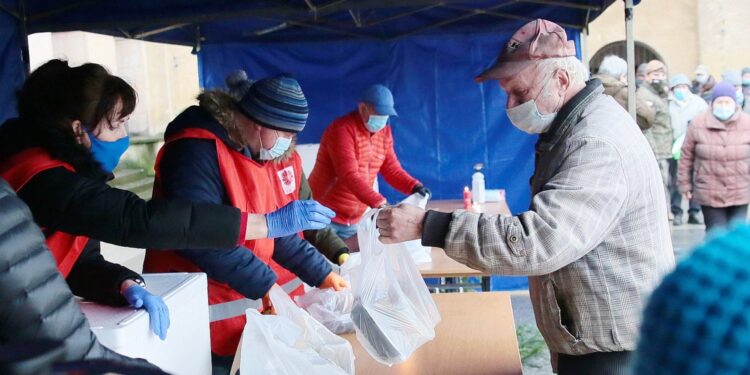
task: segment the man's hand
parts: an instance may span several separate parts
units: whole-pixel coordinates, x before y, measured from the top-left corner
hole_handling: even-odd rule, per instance
[[[415,206],[404,204],[383,209],[379,212],[377,220],[377,227],[380,232],[380,241],[386,244],[399,243],[407,241],[420,239],[422,235],[423,222],[425,215],[425,210]]]

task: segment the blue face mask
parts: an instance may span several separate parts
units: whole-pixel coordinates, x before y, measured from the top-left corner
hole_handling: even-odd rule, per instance
[[[727,107],[714,107],[713,109],[713,113],[716,118],[722,121],[725,121],[734,115],[735,111],[735,108]]]
[[[120,139],[112,142],[99,140],[90,132],[88,132],[89,138],[91,142],[91,147],[90,151],[93,157],[101,166],[104,171],[108,173],[111,173],[119,163],[120,159],[129,146],[129,136]]]
[[[674,92],[673,90],[674,97],[679,101],[684,102],[686,98],[685,92],[682,90],[675,90]]]
[[[736,92],[736,102],[740,105],[742,105],[743,104],[745,99],[743,94],[742,91],[738,91],[740,92]]]
[[[370,115],[367,122],[366,126],[370,132],[375,133],[383,129],[387,124],[389,116],[385,115]]]
[[[746,86],[744,87],[750,86],[750,79],[743,79],[742,82],[742,86]]]
[[[270,149],[266,149],[261,146],[259,158],[261,160],[272,160],[277,158],[283,155],[289,148],[293,139],[278,136],[274,144]]]

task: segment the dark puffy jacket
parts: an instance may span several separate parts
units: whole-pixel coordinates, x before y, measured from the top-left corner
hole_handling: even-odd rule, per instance
[[[142,365],[149,364],[143,360],[138,360],[119,355],[100,344],[91,330],[87,321],[64,279],[57,269],[54,259],[45,244],[43,234],[33,221],[30,211],[4,180],[0,179],[0,239],[0,334],[0,345],[8,345],[37,340],[55,340],[64,342],[66,354],[63,360],[70,361],[97,359],[107,359]]]

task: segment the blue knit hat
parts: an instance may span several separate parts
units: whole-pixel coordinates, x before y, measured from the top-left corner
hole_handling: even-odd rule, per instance
[[[653,293],[645,311],[633,373],[640,375],[671,375],[750,374],[750,225],[741,225],[728,232],[722,231],[715,233],[710,240],[681,262]]]
[[[307,101],[297,80],[287,75],[280,75],[274,77],[261,79],[253,84],[242,97],[238,104],[241,111],[252,120],[265,127],[276,130],[298,133],[304,129],[309,112]]]
[[[711,94],[711,100],[712,102],[716,99],[724,96],[732,98],[732,100],[736,101],[736,89],[734,85],[726,81],[722,81],[713,88]]]

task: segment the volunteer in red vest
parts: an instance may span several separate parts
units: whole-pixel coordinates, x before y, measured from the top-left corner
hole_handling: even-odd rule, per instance
[[[106,261],[101,255],[99,241],[135,248],[211,248],[228,250],[248,239],[265,238],[270,234],[283,235],[305,229],[318,229],[330,222],[320,217],[310,220],[294,216],[302,202],[295,202],[281,210],[267,215],[251,214],[231,206],[199,203],[182,200],[152,200],[147,202],[130,192],[109,187],[106,183],[129,143],[126,123],[136,104],[136,93],[125,81],[108,73],[102,66],[93,63],[71,68],[65,61],[53,60],[36,69],[27,79],[18,96],[19,117],[8,121],[0,128],[0,176],[6,180],[30,208],[36,222],[44,231],[47,244],[74,294],[96,302],[112,305],[126,305],[147,310],[153,332],[164,340],[169,326],[168,310],[161,298],[149,293],[140,275],[120,265]]]
[[[373,186],[378,173],[382,174],[386,182],[404,194],[419,193],[426,196],[430,192],[421,183],[406,172],[401,165],[394,150],[394,142],[391,128],[388,124],[389,116],[397,116],[392,94],[388,88],[382,85],[373,85],[364,92],[356,110],[335,120],[326,130],[322,137],[315,166],[309,177],[309,181],[314,198],[337,213],[331,225],[340,238],[346,239],[356,234],[356,225],[368,207],[377,208],[387,205],[386,197],[374,190]]]
[[[170,123],[165,133],[165,145],[157,156],[155,196],[186,199],[196,202],[230,204],[246,212],[263,213],[274,211],[297,197],[300,187],[301,161],[297,153],[290,149],[293,135],[304,128],[308,115],[307,102],[296,79],[284,75],[256,81],[239,100],[222,91],[209,91],[199,95],[199,105],[187,108]],[[205,272],[209,277],[209,295],[212,349],[215,368],[228,368],[235,353],[245,322],[244,310],[250,307],[261,307],[253,301],[265,296],[276,281],[288,292],[299,288],[301,281],[315,287],[341,289],[347,285],[317,250],[296,233],[271,240],[263,239],[245,242],[231,251],[217,252],[176,249],[172,252],[147,251],[144,269],[150,272]],[[282,268],[300,277],[294,281],[284,280],[277,274]]]

